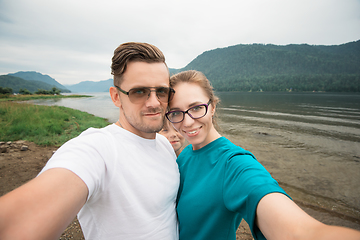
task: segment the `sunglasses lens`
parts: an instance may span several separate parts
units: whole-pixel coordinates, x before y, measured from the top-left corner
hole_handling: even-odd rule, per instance
[[[156,90],[156,94],[159,100],[163,102],[167,102],[169,97],[169,88],[165,88],[161,87],[162,88],[157,88]]]
[[[138,103],[146,100],[148,97],[150,93],[150,89],[146,88],[135,88],[130,90],[128,95],[130,99],[130,101],[134,103]]]
[[[130,99],[131,102],[136,103],[140,103],[145,101],[149,98],[150,94],[151,91],[155,91],[156,93],[156,95],[159,100],[160,101],[166,103],[172,99],[174,92],[172,89],[164,87],[159,87],[154,89],[156,90],[151,90],[149,88],[143,87],[141,88],[134,88],[130,90],[129,91],[128,95]]]

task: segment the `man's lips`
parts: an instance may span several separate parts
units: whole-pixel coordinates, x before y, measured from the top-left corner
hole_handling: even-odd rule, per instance
[[[157,112],[153,113],[145,113],[142,115],[152,117],[153,116],[157,116],[161,115],[161,112]]]

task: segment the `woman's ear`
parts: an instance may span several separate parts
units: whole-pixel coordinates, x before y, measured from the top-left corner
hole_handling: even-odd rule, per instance
[[[211,107],[212,105],[211,114],[213,118],[214,115],[216,110],[216,106],[212,104]]]
[[[121,107],[121,103],[118,91],[117,90],[115,87],[110,87],[109,92],[112,100],[115,106],[120,108]]]

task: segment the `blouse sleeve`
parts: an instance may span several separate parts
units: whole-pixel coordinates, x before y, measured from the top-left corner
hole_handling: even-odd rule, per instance
[[[256,239],[265,239],[255,223],[256,213],[256,209],[259,202],[264,196],[270,193],[278,192],[287,195],[285,192],[272,177],[268,171],[251,155],[245,154],[239,154],[229,158],[226,165],[223,186],[224,191],[223,196],[226,207],[231,211],[238,212],[245,220],[249,225],[253,234]]]

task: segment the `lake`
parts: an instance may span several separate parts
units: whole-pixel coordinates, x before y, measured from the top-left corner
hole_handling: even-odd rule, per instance
[[[277,93],[257,92],[253,93],[235,92],[220,92],[216,94],[222,99],[217,111],[222,135],[244,148],[250,150],[294,200],[302,201],[321,208],[329,209],[360,220],[360,94],[332,93]],[[35,104],[64,106],[84,111],[107,119],[111,122],[116,122],[119,115],[118,109],[114,106],[108,93],[86,93],[94,97],[83,98],[30,101]]]

